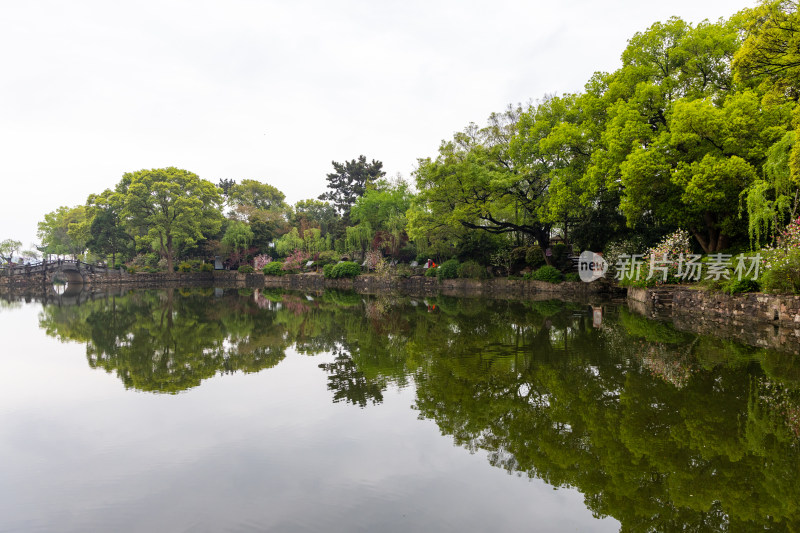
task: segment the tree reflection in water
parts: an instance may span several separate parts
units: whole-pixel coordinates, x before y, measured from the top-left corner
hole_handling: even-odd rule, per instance
[[[436,421],[442,432],[470,451],[486,450],[491,464],[512,473],[542,479],[556,487],[575,487],[585,495],[586,505],[598,516],[614,516],[626,531],[713,531],[798,530],[800,493],[800,368],[795,354],[769,351],[678,331],[667,324],[651,321],[620,308],[608,307],[602,328],[593,328],[590,310],[577,304],[436,298],[424,303],[398,298],[377,299],[346,292],[329,291],[312,297],[268,291],[240,294],[231,290],[216,298],[212,288],[176,291],[143,291],[69,307],[45,306],[40,325],[52,336],[85,343],[89,365],[117,374],[125,386],[145,391],[175,393],[197,386],[206,378],[232,372],[256,372],[279,364],[289,347],[302,354],[333,353],[333,362],[318,365],[326,372],[333,399],[364,407],[381,403],[386,387],[415,385],[418,416]]]

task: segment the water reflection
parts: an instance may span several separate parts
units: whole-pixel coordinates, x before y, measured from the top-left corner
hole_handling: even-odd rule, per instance
[[[414,407],[421,418],[434,420],[443,433],[469,451],[486,450],[491,464],[509,472],[544,480],[555,487],[575,487],[584,494],[586,506],[597,516],[614,516],[626,531],[709,531],[798,530],[800,493],[800,371],[795,354],[748,347],[723,340],[683,332],[612,305],[603,306],[601,322],[596,308],[553,301],[525,302],[430,298],[425,302],[399,298],[373,298],[336,290],[310,296],[276,291],[193,289],[177,291],[144,291],[90,301],[74,306],[44,306],[39,323],[50,336],[85,343],[89,366],[115,373],[126,387],[161,393],[176,393],[197,386],[212,376],[234,372],[256,372],[278,365],[291,345],[302,354],[334,353],[334,361],[318,365],[327,375],[332,400],[365,408],[382,402],[386,388],[415,385]]]

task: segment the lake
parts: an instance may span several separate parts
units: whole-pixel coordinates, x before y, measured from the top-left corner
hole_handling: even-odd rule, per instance
[[[619,304],[588,305],[568,302],[374,296],[338,291],[308,294],[274,290],[196,288],[94,295],[75,302],[0,301],[0,532],[15,531],[242,531],[796,531],[800,526],[800,368],[795,352],[762,349],[677,330],[668,323],[649,320]]]

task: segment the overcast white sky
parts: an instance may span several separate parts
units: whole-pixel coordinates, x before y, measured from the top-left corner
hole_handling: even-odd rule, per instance
[[[491,112],[550,93],[578,92],[594,71],[615,71],[627,41],[635,32],[674,15],[692,22],[729,16],[756,1],[704,0],[621,0],[374,1],[122,1],[0,1],[0,239],[17,238],[27,247],[36,241],[36,225],[47,211],[84,203],[88,194],[113,187],[125,171],[173,166],[187,169],[215,183],[221,178],[262,180],[282,189],[290,203],[322,194],[332,160],[345,161],[362,154],[383,161],[386,172],[409,177],[419,157],[434,156],[440,142],[473,121],[482,124]]]

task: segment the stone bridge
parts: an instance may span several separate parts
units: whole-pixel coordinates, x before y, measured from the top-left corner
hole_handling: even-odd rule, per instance
[[[57,281],[61,281],[71,286],[82,285],[88,282],[89,276],[96,273],[105,273],[109,270],[104,266],[95,265],[76,260],[56,260],[54,261],[45,261],[24,265],[17,265],[0,267],[0,277],[10,285],[25,284],[40,282],[44,284],[51,284]]]

